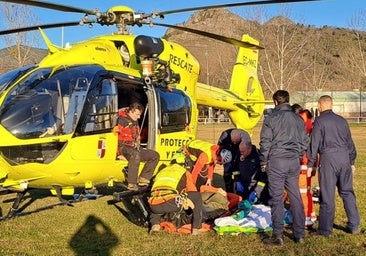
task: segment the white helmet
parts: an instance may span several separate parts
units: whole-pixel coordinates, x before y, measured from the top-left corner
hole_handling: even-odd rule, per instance
[[[225,164],[231,162],[232,158],[232,154],[231,151],[230,151],[226,149],[222,149],[220,152],[221,160],[222,164]]]

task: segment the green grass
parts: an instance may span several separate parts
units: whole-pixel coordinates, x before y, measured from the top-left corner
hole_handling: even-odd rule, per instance
[[[128,203],[107,204],[114,190],[105,188],[100,190],[106,195],[96,200],[91,200],[73,204],[73,206],[60,206],[57,198],[46,191],[30,191],[21,205],[23,215],[9,220],[0,222],[0,255],[145,255],[271,255],[365,255],[366,245],[366,234],[353,235],[347,234],[339,229],[334,229],[334,235],[329,238],[306,236],[306,244],[295,244],[289,237],[285,237],[285,245],[281,247],[264,246],[261,242],[262,234],[228,236],[221,236],[212,231],[205,235],[192,237],[188,235],[166,233],[162,232],[155,236],[149,236],[145,227],[137,225],[139,215],[135,206]],[[364,127],[352,125],[352,132],[358,151],[358,158],[356,163],[355,186],[361,217],[361,228],[364,233],[366,229],[366,223],[364,219],[366,215],[366,209],[363,205],[366,200],[366,148]],[[227,129],[226,125],[208,125],[200,128],[200,138],[216,141],[222,130]],[[340,198],[337,195],[337,204],[335,224],[343,227],[346,223],[346,218]],[[0,205],[3,215],[7,213],[15,198],[15,194],[9,194],[0,197]],[[259,128],[254,131],[253,140],[257,145]],[[128,215],[128,211],[136,213]]]

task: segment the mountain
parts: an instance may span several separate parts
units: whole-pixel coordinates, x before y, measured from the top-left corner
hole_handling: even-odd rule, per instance
[[[320,28],[310,25],[296,23],[286,17],[280,16],[274,17],[263,23],[251,20],[247,20],[225,9],[210,9],[196,12],[185,22],[179,25],[209,32],[240,40],[243,34],[248,34],[260,42],[265,49],[259,52],[258,76],[266,96],[270,97],[276,89],[285,89],[292,93],[298,91],[334,91],[360,89],[366,92],[366,32],[326,26]],[[238,47],[212,39],[176,29],[168,29],[164,37],[169,40],[185,46],[198,60],[201,67],[199,81],[222,88],[228,88],[230,83],[232,68],[235,63]],[[0,49],[0,56],[3,61],[0,64],[0,74],[19,65],[15,57],[19,50],[14,47]],[[28,52],[27,57],[22,59],[24,65],[37,63],[47,54],[47,50],[34,48],[30,52],[28,48],[21,45],[20,49],[21,53]]]
[[[194,13],[185,23],[179,25],[222,35],[240,40],[243,34],[248,34],[258,40],[265,49],[260,51],[258,75],[265,93],[269,96],[277,89],[285,89],[291,92],[300,91],[328,90],[332,91],[343,90],[352,90],[363,86],[366,90],[366,59],[366,36],[365,32],[348,29],[324,26],[320,28],[310,25],[296,23],[288,18],[280,16],[272,18],[263,24],[255,21],[249,21],[225,9],[210,9]],[[201,65],[200,81],[223,88],[227,88],[230,82],[231,72],[236,57],[237,47],[198,35],[173,29],[168,29],[164,38],[182,44],[198,59]]]
[[[21,45],[18,47],[14,45],[6,48],[0,49],[0,58],[2,61],[0,64],[0,74],[1,74],[15,68],[19,67],[19,60],[18,56],[20,56],[21,66],[23,65],[25,66],[39,63],[48,53],[48,50]]]

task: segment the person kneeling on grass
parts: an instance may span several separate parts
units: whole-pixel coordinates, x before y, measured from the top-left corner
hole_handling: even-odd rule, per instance
[[[148,200],[151,211],[150,218],[151,228],[148,234],[153,234],[159,232],[161,219],[163,215],[171,213],[178,213],[182,211],[192,211],[192,228],[191,235],[197,235],[203,232],[202,226],[203,210],[203,205],[201,195],[197,190],[192,178],[192,174],[182,166],[176,163],[181,162],[177,159],[173,159],[170,165],[159,171],[154,180],[151,191],[151,194]]]

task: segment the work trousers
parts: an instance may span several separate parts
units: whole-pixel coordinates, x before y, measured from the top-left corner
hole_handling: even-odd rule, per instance
[[[161,218],[163,214],[172,213],[178,213],[182,208],[181,204],[176,204],[176,202],[175,198],[173,198],[163,203],[154,205],[155,204],[151,204],[150,207],[151,211],[150,218],[151,225],[158,224],[160,224]],[[192,210],[193,214],[192,221],[192,227],[198,229],[202,228],[202,208],[203,210],[202,198],[200,192],[197,192],[193,191],[191,192],[187,192],[187,197],[193,202],[194,206]]]
[[[360,222],[360,218],[357,206],[355,193],[353,187],[353,175],[349,159],[348,152],[344,151],[343,152],[337,151],[339,152],[326,153],[320,154],[319,177],[320,195],[319,202],[320,204],[318,222],[319,220],[318,233],[325,235],[331,235],[333,230],[333,226],[335,214],[335,189],[337,188],[339,194],[342,199],[347,218],[348,219],[347,226],[352,232],[358,229]]]
[[[286,190],[291,203],[291,210],[293,218],[293,226],[292,224],[294,238],[303,238],[305,235],[305,217],[303,205],[299,189],[299,176],[300,162],[299,158],[270,157],[268,164],[268,171],[267,169],[269,196],[270,194],[269,204],[271,208],[271,216],[272,220],[273,234],[277,236],[282,236],[283,234],[285,209],[284,206],[284,190]]]
[[[121,146],[120,150],[122,154],[128,161],[128,175],[127,179],[128,183],[134,184],[138,184],[138,177],[139,177],[138,173],[140,162],[146,162],[141,172],[140,177],[150,180],[154,173],[156,167],[160,158],[159,154],[155,151],[150,149],[140,148],[140,150],[130,146]]]

